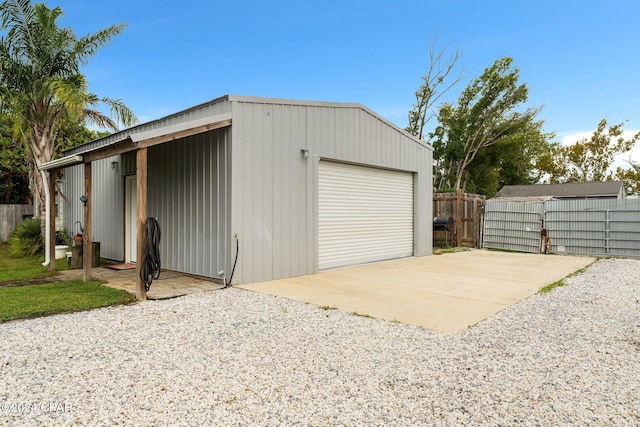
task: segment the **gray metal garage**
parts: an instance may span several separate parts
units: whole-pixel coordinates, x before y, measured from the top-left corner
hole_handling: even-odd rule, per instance
[[[234,96],[229,95],[74,148],[65,153],[80,164],[65,168],[66,226],[75,232],[87,211],[78,200],[83,193],[92,193],[92,239],[101,242],[102,256],[116,260],[135,260],[137,208],[142,194],[147,216],[157,218],[162,228],[161,255],[164,269],[229,280],[237,252],[237,264],[232,283],[250,283],[314,273],[322,269],[401,257],[431,254],[432,148],[360,104],[319,102]],[[85,186],[87,169],[91,172],[91,192]]]

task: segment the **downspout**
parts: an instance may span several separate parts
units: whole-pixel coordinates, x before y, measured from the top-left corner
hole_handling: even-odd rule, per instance
[[[50,210],[50,197],[49,186],[46,178],[47,172],[43,170],[39,170],[42,178],[45,191],[45,222],[45,260],[42,264],[42,266],[48,266],[50,262],[50,247],[51,243],[50,238],[50,233],[49,231],[51,226],[50,221],[49,208]],[[42,212],[42,208],[39,210]]]

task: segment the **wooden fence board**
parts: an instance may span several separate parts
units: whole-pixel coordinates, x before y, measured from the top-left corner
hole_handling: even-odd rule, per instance
[[[433,217],[453,217],[454,221],[454,229],[452,232],[440,231],[433,231],[433,241],[434,245],[445,245],[452,241],[455,246],[461,246],[478,248],[482,247],[482,223],[486,198],[485,196],[465,193],[437,193],[433,195]]]
[[[15,229],[25,217],[31,217],[33,214],[33,205],[9,204],[0,204],[0,242],[6,242],[9,238]]]

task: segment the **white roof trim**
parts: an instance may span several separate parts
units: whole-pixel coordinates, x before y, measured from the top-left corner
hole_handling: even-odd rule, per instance
[[[46,171],[60,169],[66,167],[73,166],[78,164],[83,163],[83,157],[80,155],[70,155],[57,159],[38,165],[38,169]]]

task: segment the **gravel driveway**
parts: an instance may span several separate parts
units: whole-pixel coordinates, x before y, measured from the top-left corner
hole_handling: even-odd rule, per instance
[[[640,415],[640,260],[606,260],[597,262],[585,272],[567,280],[568,286],[522,301],[456,336],[359,316],[258,293],[234,289],[215,291],[176,299],[0,324],[0,424],[5,425],[345,425],[639,425]]]

